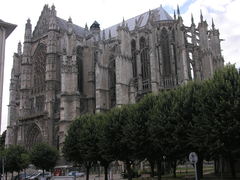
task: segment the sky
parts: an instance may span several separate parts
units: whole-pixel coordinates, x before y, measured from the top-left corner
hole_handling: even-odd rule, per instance
[[[165,8],[170,15],[173,16],[174,9],[179,5],[182,17],[186,26],[189,26],[191,21],[191,14],[192,12],[196,25],[200,19],[200,9],[202,11],[203,16],[211,28],[212,17],[216,27],[220,32],[220,38],[223,39],[221,46],[223,51],[222,52],[226,63],[236,64],[237,67],[240,67],[240,20],[238,19],[240,11],[240,0],[66,0],[2,0],[0,3],[0,19],[7,22],[12,23],[17,25],[17,27],[10,36],[6,39],[5,60],[4,85],[3,94],[2,124],[1,133],[6,129],[7,121],[7,106],[9,102],[9,87],[10,77],[13,59],[13,53],[17,51],[17,45],[19,41],[23,42],[24,32],[26,20],[30,17],[33,28],[34,29],[43,8],[45,4],[51,5],[54,4],[57,12],[57,16],[66,20],[71,16],[73,23],[85,27],[86,22],[90,26],[95,20],[99,22],[101,29],[103,29],[121,22],[123,18],[128,19],[160,6],[161,4]]]

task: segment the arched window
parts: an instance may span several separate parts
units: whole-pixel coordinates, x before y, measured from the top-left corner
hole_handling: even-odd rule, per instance
[[[116,105],[116,74],[115,69],[116,71],[115,64],[115,60],[114,56],[111,56],[110,58],[109,67],[108,65],[109,75],[109,90],[110,108],[115,107]]]
[[[163,64],[163,75],[166,76],[170,76],[171,74],[171,68],[170,57],[169,40],[168,33],[166,29],[167,28],[163,28],[161,31],[161,36],[160,41],[162,50]]]
[[[149,49],[147,45],[146,41],[144,37],[141,37],[140,40],[140,54],[141,62],[142,78],[143,88],[143,92],[149,91],[151,86],[150,85],[150,62]]]
[[[77,59],[78,75],[78,91],[81,93],[83,93],[83,47],[78,46],[77,49]]]
[[[137,76],[137,63],[136,48],[136,42],[137,41],[133,40],[131,42],[131,47],[132,61],[133,74],[133,78],[136,78]]]
[[[46,62],[46,46],[44,44],[40,44],[37,48],[33,56],[33,94],[37,93],[37,94],[45,91],[45,80]]]
[[[42,142],[43,141],[43,137],[41,131],[37,125],[35,124],[31,124],[33,125],[30,125],[27,129],[25,136],[26,137],[25,140],[25,145],[28,150],[30,150],[34,145]]]

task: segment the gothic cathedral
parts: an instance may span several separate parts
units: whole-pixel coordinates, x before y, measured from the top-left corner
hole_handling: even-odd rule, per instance
[[[83,28],[74,24],[70,17],[67,21],[58,17],[54,6],[45,5],[34,30],[29,19],[26,22],[23,49],[21,43],[18,44],[18,52],[14,53],[10,84],[10,92],[9,113],[7,130],[6,145],[15,144],[20,144],[30,149],[34,143],[46,142],[61,149],[70,123],[80,114],[107,111],[113,107],[136,102],[147,93],[174,88],[192,80],[202,80],[210,78],[216,69],[223,67],[224,61],[221,52],[219,33],[212,21],[212,27],[208,30],[208,25],[201,14],[199,24],[195,25],[193,17],[190,27],[185,26],[178,7],[173,19],[161,6],[108,28],[101,30],[99,24],[95,21],[88,29],[87,25]]]

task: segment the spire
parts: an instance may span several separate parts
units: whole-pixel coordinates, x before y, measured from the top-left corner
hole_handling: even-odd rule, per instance
[[[19,40],[18,47],[18,55],[21,55],[22,53],[22,45],[20,41]]]
[[[68,22],[71,23],[72,23],[72,19],[73,18],[69,17]]]
[[[85,26],[85,30],[88,31],[88,26],[86,22]]]
[[[215,30],[215,26],[213,18],[212,19],[212,30]]]
[[[192,12],[191,14],[191,22],[193,26],[194,24],[194,20]]]
[[[31,41],[32,33],[32,29],[31,20],[28,18],[27,22],[25,26],[25,36],[24,40],[27,41]]]
[[[102,36],[102,40],[105,40],[105,30],[104,28]]]
[[[111,39],[111,30],[109,30],[109,39]]]
[[[122,26],[124,27],[125,25],[125,21],[123,16]]]
[[[180,16],[180,12],[179,5],[177,5],[177,12],[178,16]]]
[[[203,22],[203,19],[202,10],[200,10],[200,21]]]
[[[176,13],[174,9],[174,20],[176,20]]]
[[[54,6],[54,3],[51,7],[51,14],[54,16],[56,16],[55,4]]]
[[[68,22],[68,33],[71,34],[73,30],[73,25],[71,17],[69,17]]]

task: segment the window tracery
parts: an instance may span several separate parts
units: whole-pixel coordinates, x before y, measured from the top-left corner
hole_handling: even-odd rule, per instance
[[[116,74],[115,69],[116,71],[115,65],[115,61],[114,56],[111,56],[110,58],[109,69],[108,67],[109,75],[109,90],[110,104],[110,108],[115,107],[116,105]]]
[[[163,64],[163,75],[166,76],[170,76],[171,74],[171,70],[170,57],[169,40],[168,33],[166,29],[167,28],[163,28],[161,31],[161,35],[160,40],[162,50]]]
[[[143,92],[145,92],[149,91],[151,86],[150,85],[150,62],[149,49],[147,45],[146,41],[144,37],[141,37],[140,40],[140,54],[141,62],[142,78],[143,88]]]
[[[78,77],[78,89],[80,93],[83,93],[83,47],[78,46],[77,49],[77,61]]]
[[[40,44],[36,50],[33,56],[33,91],[34,94],[37,94],[45,91],[45,80],[46,62],[46,46],[42,44]]]

